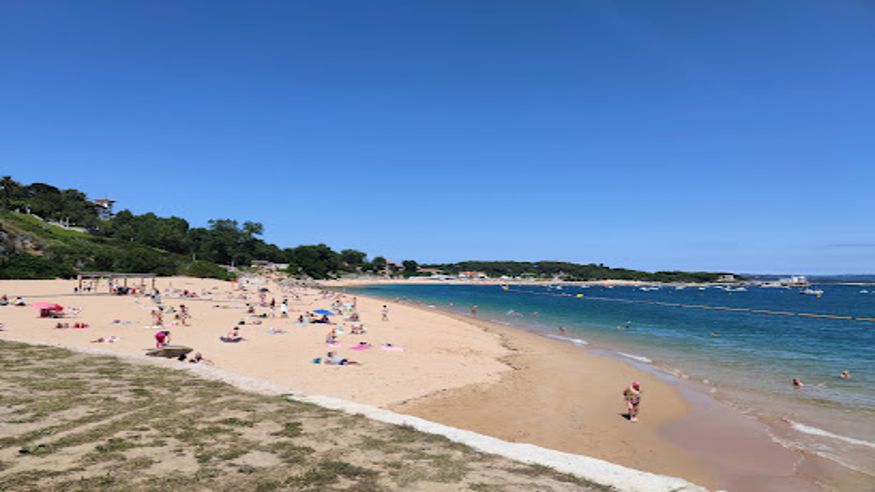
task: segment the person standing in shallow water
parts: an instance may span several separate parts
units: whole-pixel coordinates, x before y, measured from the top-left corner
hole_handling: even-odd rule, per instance
[[[623,394],[627,409],[628,420],[632,422],[637,422],[637,418],[639,409],[641,394],[641,389],[639,381],[633,381],[629,387],[624,390]]]
[[[471,315],[475,317],[477,316],[477,313],[478,307],[475,303],[471,308]]]

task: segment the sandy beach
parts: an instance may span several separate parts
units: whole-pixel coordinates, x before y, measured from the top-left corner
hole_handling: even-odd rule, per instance
[[[370,404],[515,442],[524,442],[562,451],[599,458],[641,470],[681,477],[713,489],[750,490],[817,490],[809,482],[794,476],[798,456],[769,441],[748,418],[720,415],[721,425],[707,419],[692,432],[685,432],[691,414],[699,412],[673,383],[613,358],[596,355],[583,348],[527,332],[417,306],[360,297],[355,301],[367,334],[349,335],[349,323],[337,322],[346,326],[338,353],[362,364],[358,366],[328,366],[311,362],[314,357],[325,357],[328,326],[319,324],[296,325],[299,314],[329,307],[332,301],[314,289],[295,289],[298,299],[275,283],[249,284],[244,291],[232,291],[230,282],[176,277],[156,280],[165,306],[187,305],[192,315],[189,326],[182,326],[169,315],[165,320],[173,343],[192,347],[219,368],[304,391]],[[154,344],[153,334],[160,328],[151,326],[152,298],[136,296],[114,296],[106,293],[74,294],[75,281],[1,281],[0,294],[24,296],[28,304],[43,300],[82,310],[76,317],[59,320],[40,318],[33,307],[0,307],[0,320],[5,326],[0,339],[60,343],[67,346],[108,349],[121,354],[141,355]],[[267,287],[266,300],[290,298],[290,317],[247,317],[246,303],[257,304],[259,287]],[[633,380],[640,381],[644,390],[641,419],[634,424],[625,419],[621,390]],[[242,319],[243,343],[229,344],[218,340]],[[87,329],[55,329],[57,322],[88,322]],[[118,336],[116,343],[92,343],[96,338]],[[181,289],[199,294],[196,298],[177,298]],[[400,352],[380,350],[384,342],[404,349]],[[364,340],[373,348],[359,351],[350,348]],[[271,315],[267,307],[255,307],[256,315]],[[381,321],[383,304],[388,305],[389,321]],[[342,302],[354,302],[349,295]]]

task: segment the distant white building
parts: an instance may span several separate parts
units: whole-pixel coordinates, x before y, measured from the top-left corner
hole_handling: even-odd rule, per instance
[[[718,277],[717,282],[726,283],[736,282],[737,280],[736,276],[732,274],[723,274]]]
[[[464,271],[459,273],[458,277],[461,279],[487,279],[489,276],[482,272],[470,271]]]
[[[101,220],[110,220],[113,216],[113,207],[116,201],[111,199],[105,198],[99,198],[92,201],[92,203],[98,211],[98,215]]]

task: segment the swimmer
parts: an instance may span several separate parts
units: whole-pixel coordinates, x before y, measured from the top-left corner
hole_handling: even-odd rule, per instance
[[[718,337],[721,335],[715,331],[711,331],[710,334],[711,337]]]
[[[848,370],[843,370],[840,375],[840,378],[843,379],[850,379],[850,374]]]
[[[804,385],[799,378],[793,378],[792,381],[793,386],[798,389],[804,387]]]
[[[566,335],[567,333],[565,327],[560,325],[559,328],[559,330],[562,335]]]

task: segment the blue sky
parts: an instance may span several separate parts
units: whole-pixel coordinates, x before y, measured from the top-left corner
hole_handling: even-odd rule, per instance
[[[875,88],[875,3],[861,1],[633,2],[596,1],[202,2],[35,2],[3,0],[0,9],[0,171],[24,182],[41,181],[118,199],[121,207],[184,217],[197,226],[224,217],[264,222],[267,240],[286,246],[323,241],[336,249],[352,247],[398,260],[557,259],[648,269],[706,269],[751,272],[875,272]]]

